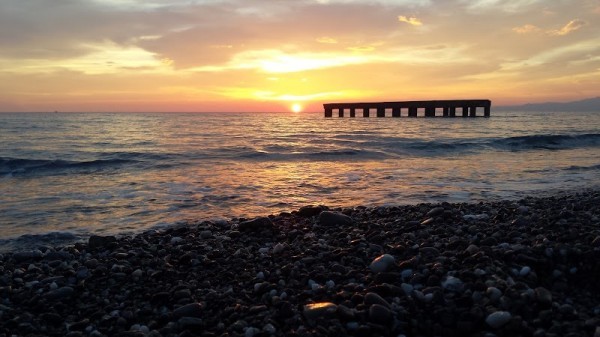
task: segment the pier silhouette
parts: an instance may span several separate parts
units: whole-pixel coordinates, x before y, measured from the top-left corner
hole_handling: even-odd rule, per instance
[[[384,117],[388,116],[395,117],[419,117],[419,110],[423,110],[423,117],[455,117],[459,116],[466,117],[490,117],[491,101],[486,99],[470,99],[468,100],[438,100],[416,101],[378,102],[344,103],[327,103],[323,105],[324,109],[325,117],[332,117],[336,109],[339,117],[344,117],[346,109],[349,113],[349,117],[356,117],[357,110],[362,110],[362,117],[370,117],[372,109],[375,111],[377,117]],[[483,114],[478,114],[478,109],[482,110]],[[407,111],[404,115],[402,111]]]

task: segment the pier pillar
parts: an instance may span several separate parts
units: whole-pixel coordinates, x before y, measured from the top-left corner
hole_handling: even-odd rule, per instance
[[[462,117],[468,117],[468,106],[463,106],[462,109]]]
[[[378,107],[377,110],[377,117],[385,117],[385,108],[383,107]]]
[[[435,107],[426,107],[425,110],[425,117],[435,117]]]
[[[329,108],[326,108],[325,111],[325,117],[332,117],[333,113],[333,109]]]
[[[344,117],[344,108],[340,108],[338,109],[339,111],[339,117]]]
[[[417,117],[417,113],[418,111],[416,107],[409,107],[408,116],[411,117]]]
[[[449,117],[456,117],[456,107],[449,107]]]
[[[356,116],[355,109],[356,108],[350,108],[350,117],[354,118]]]
[[[443,107],[443,117],[449,117],[449,112],[450,108],[448,107]]]
[[[363,117],[369,117],[370,109],[368,108],[363,108]]]
[[[490,112],[491,108],[490,105],[486,105],[484,108],[484,117],[490,117]]]
[[[471,106],[470,109],[470,117],[476,117],[476,115],[477,107],[475,106]]]
[[[392,110],[392,117],[401,117],[401,108],[399,107],[393,107]]]

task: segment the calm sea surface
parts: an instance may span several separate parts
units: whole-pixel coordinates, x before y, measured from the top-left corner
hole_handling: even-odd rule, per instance
[[[93,234],[117,234],[138,232],[154,227],[172,225],[187,220],[258,216],[293,210],[310,203],[336,206],[412,204],[422,202],[457,202],[519,198],[523,196],[600,186],[600,113],[529,113],[492,111],[492,118],[325,118],[320,114],[269,114],[265,113],[181,114],[22,113],[0,114],[0,251],[42,244],[65,243]]]

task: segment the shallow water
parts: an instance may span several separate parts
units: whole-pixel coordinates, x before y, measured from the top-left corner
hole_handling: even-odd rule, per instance
[[[600,186],[600,113],[529,113],[492,111],[492,118],[323,118],[321,114],[262,113],[190,114],[152,114],[48,113],[0,114],[0,249],[17,248],[32,244],[68,241],[94,233],[113,234],[136,232],[157,226],[170,225],[186,220],[256,216],[293,210],[307,204],[325,204],[331,206],[382,205],[448,201],[455,202],[518,198],[524,195]]]

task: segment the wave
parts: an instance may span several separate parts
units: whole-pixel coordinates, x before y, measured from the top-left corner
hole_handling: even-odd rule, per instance
[[[600,134],[593,133],[591,134],[567,135],[558,135],[542,134],[523,136],[510,137],[490,142],[490,145],[500,148],[507,148],[513,150],[545,149],[550,150],[554,150],[574,148],[596,146],[600,146]]]
[[[585,166],[581,166],[573,165],[565,169],[568,171],[593,171],[600,170],[600,164],[596,164],[596,165]]]
[[[66,245],[81,241],[89,234],[79,234],[63,231],[56,231],[42,234],[27,234],[12,238],[6,238],[0,239],[0,251],[14,251],[31,249],[43,246],[57,246]]]

